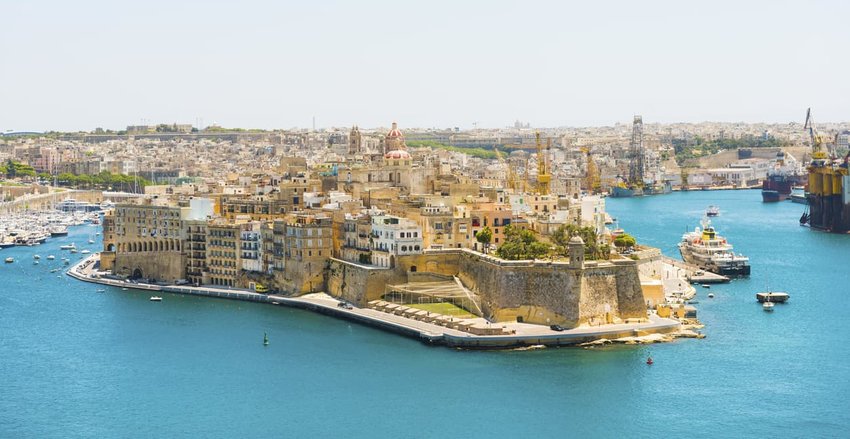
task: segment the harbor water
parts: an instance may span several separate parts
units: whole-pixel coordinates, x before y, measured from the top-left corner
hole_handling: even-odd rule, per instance
[[[44,245],[0,250],[0,258],[15,257],[15,263],[0,265],[0,437],[533,437],[846,437],[850,364],[847,263],[850,258],[850,237],[818,233],[797,225],[804,206],[788,202],[763,205],[759,191],[714,191],[607,200],[608,211],[641,243],[659,247],[669,256],[678,257],[676,245],[685,231],[697,226],[707,205],[719,205],[722,214],[713,220],[718,232],[752,260],[752,277],[699,290],[697,305],[707,338],[644,346],[546,349],[531,351],[463,351],[425,345],[417,341],[305,311],[253,303],[162,294],[163,302],[149,302],[150,293],[83,283],[50,269],[62,267],[61,257],[80,258],[58,248],[71,242],[94,251],[98,244],[85,244],[96,228],[88,225],[72,228],[68,237],[52,238]],[[755,293],[769,288],[790,293],[791,300],[767,314],[755,300]],[[33,265],[33,254],[41,255],[40,265]],[[655,364],[644,364],[650,354]]]

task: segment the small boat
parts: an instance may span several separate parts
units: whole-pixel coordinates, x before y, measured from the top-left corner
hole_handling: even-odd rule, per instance
[[[269,340],[267,335],[268,334],[264,332],[264,336],[263,343],[264,346],[268,346],[269,344]]]
[[[712,293],[709,293],[708,296],[708,298],[713,298],[716,296]]]
[[[33,255],[33,259],[37,260],[40,259],[40,255],[36,254],[37,255]]]
[[[714,205],[710,205],[706,210],[705,215],[711,217],[715,217],[719,215],[720,211],[719,207]]]
[[[67,259],[64,259],[64,265],[69,265],[70,263],[71,262]]]
[[[77,249],[75,248],[74,248],[70,250],[70,253],[74,254],[78,253]]]
[[[70,243],[72,244],[68,244],[60,246],[60,249],[63,250],[72,250],[76,249],[76,247],[74,243]]]
[[[83,250],[79,253],[83,254],[87,254],[91,253],[90,250],[84,249],[86,250]]]
[[[13,257],[9,257],[5,259],[5,263],[12,263],[14,262],[14,258]]]
[[[773,302],[767,301],[762,304],[763,308],[763,310],[768,312],[772,312],[774,309],[775,304]]]
[[[700,285],[704,288],[710,288],[712,287],[708,284],[702,284]]]
[[[768,291],[766,292],[762,292],[756,293],[756,298],[758,302],[765,303],[769,302],[772,303],[783,303],[787,301],[790,297],[789,293],[781,292],[772,292]]]
[[[646,363],[648,365],[653,365],[654,363],[654,362],[651,356],[647,358]]]
[[[58,268],[57,268],[50,270],[51,273],[55,273],[61,270]]]
[[[160,302],[162,301],[162,297],[156,296],[151,296],[149,300],[153,302]]]
[[[38,260],[34,260],[33,263],[35,265],[39,265],[40,262]]]
[[[96,292],[100,293],[104,293],[105,291],[105,289],[97,289]]]
[[[53,255],[48,255],[46,259],[49,260],[54,260],[55,258],[55,256]]]

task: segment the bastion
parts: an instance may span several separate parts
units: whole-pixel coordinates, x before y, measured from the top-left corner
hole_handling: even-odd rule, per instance
[[[395,268],[380,268],[334,259],[330,262],[327,281],[327,292],[334,296],[364,306],[370,301],[380,299],[386,294],[388,286],[414,282],[424,274],[429,273],[455,277],[480,299],[480,312],[489,320],[498,322],[515,321],[548,325],[555,324],[570,328],[583,324],[606,323],[633,318],[646,318],[646,307],[635,260],[584,261],[582,256],[572,258],[569,262],[553,262],[537,260],[509,261],[486,255],[467,249],[448,249],[444,250],[429,250],[419,255],[398,256]]]

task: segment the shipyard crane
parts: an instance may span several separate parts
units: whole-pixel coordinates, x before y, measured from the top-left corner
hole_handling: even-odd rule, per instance
[[[811,112],[811,108],[808,108],[807,110],[804,128],[809,134],[812,151],[813,165],[818,166],[824,166],[828,157],[827,153],[824,149],[822,136],[817,132]]]
[[[589,148],[583,146],[579,148],[583,154],[585,154],[587,162],[586,169],[586,174],[584,182],[585,188],[590,195],[599,189],[600,185],[600,180],[599,171],[593,159]]]
[[[538,167],[537,180],[537,193],[541,195],[548,195],[551,178],[551,175],[548,173],[546,161],[546,156],[544,155],[542,145],[540,141],[540,133],[536,131],[536,143]],[[549,140],[547,146],[547,153],[551,146],[551,140]]]
[[[645,152],[642,141],[643,127],[642,116],[634,115],[632,135],[630,143],[631,155],[629,174],[629,185],[635,187],[641,187],[644,185],[645,159]]]

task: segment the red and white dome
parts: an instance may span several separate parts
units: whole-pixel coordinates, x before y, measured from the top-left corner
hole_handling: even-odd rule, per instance
[[[398,128],[396,122],[394,122],[393,121],[391,130],[387,133],[386,138],[402,138],[403,136],[401,132]]]
[[[386,153],[384,156],[385,159],[396,160],[406,160],[411,158],[410,154],[404,150],[394,150]]]

